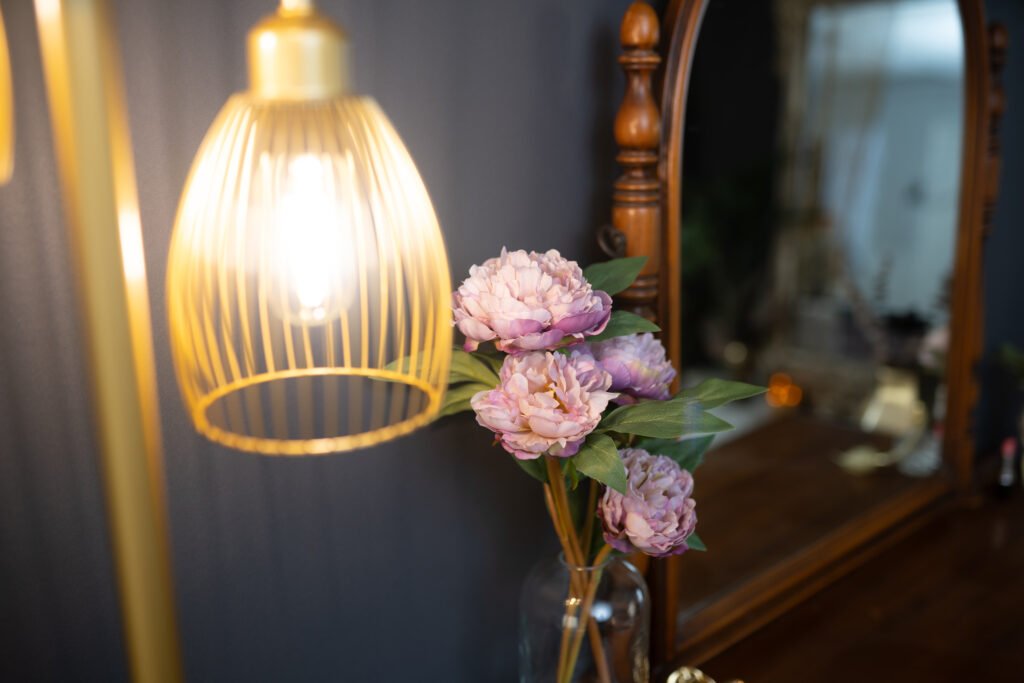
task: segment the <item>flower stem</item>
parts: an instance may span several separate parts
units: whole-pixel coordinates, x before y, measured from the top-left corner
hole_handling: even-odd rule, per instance
[[[570,547],[568,538],[567,531],[564,527],[556,505],[552,491],[549,485],[545,483],[544,488],[546,506],[551,517],[557,535],[568,560],[570,551]]]
[[[566,555],[571,564],[579,566],[585,566],[586,562],[579,544],[577,533],[569,511],[568,496],[564,479],[559,465],[553,457],[547,456],[546,461],[549,484],[553,493],[557,510],[562,518],[563,527],[566,530],[571,552]]]
[[[546,505],[564,552],[567,563],[571,551],[567,533],[557,509],[550,484],[545,484],[544,488]],[[563,620],[563,629],[561,642],[559,650],[559,659],[557,671],[557,683],[561,683],[569,650],[570,638],[570,626],[571,620],[574,616],[574,609],[575,601],[568,599],[566,616]],[[578,586],[574,572],[569,569],[570,579],[570,597],[575,593],[582,593]]]
[[[610,676],[608,670],[608,664],[604,655],[604,649],[597,623],[594,619],[587,619],[587,629],[592,651],[595,655],[595,662],[601,683],[610,683]],[[584,552],[589,554],[593,539],[594,525],[594,520],[596,516],[596,502],[599,485],[596,480],[590,479],[587,505],[585,509],[586,520],[584,528],[583,545]]]
[[[594,520],[596,515],[596,502],[598,485],[596,480],[590,479],[587,507],[585,509],[585,520],[582,546],[584,554],[588,557],[592,546],[594,524]]]
[[[607,560],[612,548],[606,544],[598,554],[594,562],[595,568],[589,582],[580,612],[587,621],[591,623],[590,614],[596,593],[603,571],[600,565]],[[594,650],[594,658],[597,665],[601,681],[608,681],[607,665],[603,648],[600,644],[600,637],[596,638],[600,648]],[[582,641],[584,629],[580,627],[574,635],[571,652],[568,657],[568,661],[574,664],[578,656]],[[591,637],[592,649],[594,641]]]
[[[600,682],[606,683],[610,681],[606,657],[597,624],[590,616],[590,612],[602,572],[601,568],[593,571],[591,577],[584,576],[569,568],[570,584],[562,635],[557,673],[557,683],[569,683],[576,665],[584,631],[588,632]],[[559,463],[549,455],[546,459],[548,482],[544,487],[546,504],[568,564],[582,568],[589,564],[587,555],[580,545],[580,540],[569,510],[567,492]],[[596,504],[597,484],[592,480],[587,509],[588,521],[585,526],[588,539],[593,533],[593,509]],[[606,560],[612,549],[606,544],[595,560],[594,565],[599,565]],[[589,549],[589,539],[584,547]]]
[[[587,629],[600,683],[611,683],[607,660],[597,623],[594,619],[588,617],[587,624]]]
[[[568,564],[578,566],[582,564],[578,557],[578,543],[575,538],[576,534],[568,508],[567,496],[560,466],[553,457],[544,457],[549,481],[545,486],[545,499]],[[577,619],[576,614],[580,599],[575,596],[583,597],[586,587],[580,584],[580,577],[570,568],[569,572],[570,580],[569,598],[566,602],[566,613],[564,618],[557,673],[557,683],[568,682],[575,663],[567,660],[570,649],[573,622]]]

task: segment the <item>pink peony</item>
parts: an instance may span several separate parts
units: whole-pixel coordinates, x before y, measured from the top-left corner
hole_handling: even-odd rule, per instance
[[[675,370],[667,359],[663,345],[650,332],[616,337],[603,342],[589,344],[591,352],[604,369],[613,376],[611,390],[622,392],[614,402],[621,404],[635,403],[637,398],[664,400],[670,397],[669,385],[675,376]]]
[[[576,262],[563,258],[556,249],[541,253],[520,251],[509,252],[503,248],[500,257],[488,259],[482,265],[470,267],[470,275],[452,295],[454,323],[466,337],[465,351],[474,351],[482,341],[496,340],[497,349],[511,353],[555,348],[583,340],[585,336],[598,334],[605,329],[611,313],[611,299],[605,292],[593,291]]]
[[[614,548],[627,553],[639,551],[655,557],[662,557],[682,553],[688,549],[686,541],[696,526],[695,502],[690,496],[693,490],[693,476],[668,457],[649,454],[646,450],[626,448],[619,451],[627,471],[628,495],[623,495],[608,487],[599,504],[599,515],[603,522],[605,540]]]
[[[570,457],[576,453],[586,436],[596,427],[607,404],[616,395],[607,391],[612,377],[599,367],[588,354],[573,353],[569,356],[547,352],[531,352],[518,356],[507,355],[499,374],[501,385],[494,389],[477,393],[471,400],[479,424],[495,432],[505,449],[520,459],[534,459],[545,453],[562,457]]]

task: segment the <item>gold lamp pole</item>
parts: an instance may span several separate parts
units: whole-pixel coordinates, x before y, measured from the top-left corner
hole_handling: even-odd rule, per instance
[[[70,233],[84,319],[92,391],[111,536],[131,679],[156,683],[181,681],[182,677],[168,541],[159,416],[146,277],[134,171],[116,39],[108,3],[104,0],[36,0],[35,4],[51,118],[67,223]]]

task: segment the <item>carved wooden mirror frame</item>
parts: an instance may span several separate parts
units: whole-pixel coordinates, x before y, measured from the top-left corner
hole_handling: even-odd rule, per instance
[[[983,344],[981,256],[984,237],[996,195],[999,169],[998,124],[1005,104],[998,76],[1004,60],[1007,37],[1004,27],[986,25],[982,0],[958,0],[964,36],[964,119],[961,182],[951,310],[951,336],[947,370],[948,400],[943,455],[952,476],[929,480],[896,501],[865,513],[779,566],[773,567],[712,603],[678,627],[678,584],[686,572],[679,556],[651,563],[647,570],[654,603],[652,663],[698,664],[746,635],[898,539],[915,516],[970,486],[974,466],[972,414],[978,391],[974,372]],[[690,73],[707,0],[671,0],[665,12],[661,40],[656,12],[639,1],[628,9],[622,24],[620,62],[627,75],[626,93],[614,125],[623,175],[614,183],[612,226],[601,230],[598,241],[609,256],[649,256],[649,261],[637,282],[619,297],[619,304],[660,323],[668,353],[678,369],[681,350],[680,216],[684,119]]]

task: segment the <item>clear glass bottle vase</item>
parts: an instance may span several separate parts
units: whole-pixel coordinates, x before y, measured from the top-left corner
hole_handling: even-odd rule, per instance
[[[545,560],[534,567],[523,584],[520,602],[520,634],[519,641],[520,683],[649,683],[650,600],[644,577],[624,558],[612,558],[597,566],[580,567],[568,564],[561,553],[557,558]]]

